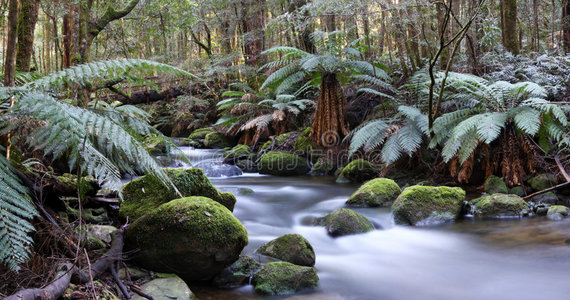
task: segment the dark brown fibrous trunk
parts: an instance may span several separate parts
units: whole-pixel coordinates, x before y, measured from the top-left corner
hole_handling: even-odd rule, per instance
[[[18,22],[18,44],[16,62],[16,67],[19,71],[28,72],[30,71],[30,63],[33,53],[34,33],[35,27],[38,17],[39,0],[22,0],[22,6]]]
[[[339,144],[342,140],[349,132],[348,126],[344,116],[345,100],[344,93],[335,73],[324,73],[322,77],[321,89],[318,97],[316,110],[311,132],[310,139],[314,142],[325,147],[329,147]]]
[[[570,0],[566,0],[565,3],[562,8],[562,18],[563,38],[563,42],[564,52],[566,53],[570,53]]]
[[[10,0],[9,4],[8,19],[8,29],[7,40],[6,53],[4,67],[4,81],[3,79],[4,86],[14,86],[15,70],[15,64],[18,38],[17,34],[18,14],[18,0]]]

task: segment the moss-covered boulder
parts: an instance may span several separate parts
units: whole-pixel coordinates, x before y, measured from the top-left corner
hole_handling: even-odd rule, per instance
[[[332,212],[325,217],[316,220],[316,224],[325,226],[328,234],[334,237],[363,233],[365,233],[374,230],[372,223],[365,217],[350,209],[341,208]]]
[[[415,226],[436,225],[455,220],[461,213],[463,201],[465,200],[465,191],[458,187],[453,187],[441,186],[437,187],[429,186],[420,186],[416,185],[407,188],[401,193],[392,205],[392,210],[396,224],[406,224]]]
[[[552,205],[556,204],[559,200],[557,195],[553,192],[546,192],[532,197],[532,201],[533,201],[538,204],[547,204]]]
[[[238,260],[218,274],[214,278],[212,282],[214,286],[221,288],[234,288],[249,284],[250,279],[254,274],[255,272],[261,268],[261,264],[252,258],[245,256],[241,256]]]
[[[54,186],[54,190],[61,196],[77,196],[78,190],[78,176],[73,174],[65,173],[60,176],[55,177],[56,183]],[[84,195],[95,195],[99,187],[96,180],[92,178],[86,177],[82,177],[79,183],[79,191]]]
[[[330,175],[334,172],[335,168],[334,163],[329,159],[325,157],[320,157],[314,164],[312,168],[311,169],[310,174],[314,176],[323,176]]]
[[[258,167],[256,163],[252,160],[248,159],[241,159],[243,160],[239,160],[236,162],[236,166],[242,170],[244,172],[250,173],[254,173],[258,172]]]
[[[298,234],[286,234],[261,246],[256,252],[257,253],[279,259],[280,260],[303,266],[314,266],[315,262],[315,253],[310,243],[302,236]]]
[[[299,156],[285,152],[275,151],[270,151],[262,156],[259,163],[259,173],[264,174],[268,174],[278,176],[295,176],[307,174],[310,170],[309,162],[305,159]]]
[[[182,279],[175,275],[172,275],[154,279],[146,283],[141,286],[141,291],[147,295],[151,296],[155,300],[170,300],[174,299],[179,300],[196,300],[198,299],[192,292],[185,282]],[[133,294],[132,300],[140,300],[147,299],[137,294]]]
[[[536,191],[540,191],[548,188],[552,186],[556,185],[557,181],[555,176],[550,174],[540,174],[536,176],[535,176],[528,180],[528,183],[533,190]]]
[[[129,217],[133,220],[139,217],[163,204],[180,197],[172,187],[164,185],[155,175],[149,174],[128,183],[123,187],[123,196],[124,200],[121,204],[119,214],[123,217]],[[183,197],[192,196],[204,196],[214,200],[226,206],[229,210],[233,210],[236,201],[235,196],[228,193],[221,193],[212,185],[210,181],[205,175],[202,169],[194,168],[190,169],[165,169],[166,173]]]
[[[368,161],[362,159],[358,159],[351,162],[346,166],[342,170],[337,179],[337,182],[341,183],[346,182],[356,182],[361,183],[374,178],[377,177],[381,170],[381,167],[374,164]]]
[[[265,265],[253,276],[252,281],[255,292],[262,295],[285,295],[292,294],[305,289],[313,288],[318,286],[319,279],[315,268],[311,267],[299,266],[286,262],[272,262]]]
[[[527,202],[519,196],[511,194],[499,194],[488,195],[475,199],[471,200],[469,204],[471,208],[471,213],[476,216],[485,217],[517,217],[529,214],[530,208]]]
[[[376,178],[365,183],[354,192],[346,202],[347,205],[352,206],[357,206],[380,207],[391,205],[393,202],[401,192],[400,188],[394,180],[386,178]]]
[[[487,194],[503,193],[504,194],[508,193],[508,188],[503,178],[493,175],[489,177],[488,177],[484,185],[484,189]]]
[[[192,140],[204,140],[207,135],[211,133],[215,133],[216,132],[214,129],[210,128],[201,128],[195,130],[190,134],[188,138]]]
[[[558,221],[562,220],[569,216],[570,216],[570,208],[560,205],[554,205],[549,208],[547,213],[547,217],[549,220]]]
[[[217,132],[213,132],[206,135],[204,141],[204,146],[208,148],[215,149],[221,149],[234,146],[234,141],[229,137]]]
[[[180,276],[185,280],[208,280],[238,259],[240,253],[248,242],[248,234],[245,228],[226,207],[208,198],[195,196],[173,200],[158,207],[137,220],[128,229],[125,236],[125,246],[128,252],[135,249],[133,258],[136,263],[142,267],[153,271],[174,273]]]
[[[508,194],[514,194],[519,196],[522,197],[526,195],[525,189],[521,186],[515,186],[511,188],[510,187]]]
[[[235,164],[238,160],[243,159],[247,159],[252,155],[252,151],[250,146],[244,145],[237,145],[230,150],[225,153],[224,156],[224,163],[228,163]]]

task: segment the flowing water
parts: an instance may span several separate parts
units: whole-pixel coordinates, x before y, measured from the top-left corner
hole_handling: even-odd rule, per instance
[[[298,295],[280,298],[297,299],[570,299],[570,218],[559,222],[551,222],[542,217],[519,219],[481,220],[466,219],[453,224],[429,228],[419,228],[393,225],[389,208],[364,208],[355,210],[370,219],[378,229],[370,233],[334,238],[327,235],[324,228],[307,225],[312,218],[324,216],[335,209],[343,207],[346,200],[358,186],[335,183],[331,177],[302,177],[284,178],[246,173],[240,176],[211,178],[212,183],[221,190],[235,193],[237,200],[234,214],[249,231],[249,244],[242,253],[251,255],[262,244],[287,233],[299,233],[309,240],[316,253],[316,267],[320,280],[319,288]],[[264,299],[253,293],[251,286],[226,291],[200,286],[192,287],[200,299]],[[188,156],[199,155],[203,150],[184,149]]]

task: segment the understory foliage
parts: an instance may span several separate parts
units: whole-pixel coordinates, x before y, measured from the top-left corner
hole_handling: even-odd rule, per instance
[[[110,82],[114,83],[144,80],[144,76],[151,76],[158,73],[189,76],[194,75],[173,67],[147,60],[117,60],[92,63],[77,66],[28,82],[21,87],[9,88],[0,88],[0,97],[4,109],[0,111],[0,135],[11,134],[14,145],[22,145],[28,148],[23,150],[40,151],[47,159],[62,159],[68,162],[69,171],[82,176],[91,176],[100,184],[105,184],[110,189],[119,191],[121,184],[121,173],[154,173],[166,184],[170,182],[154,159],[145,149],[143,143],[146,136],[162,136],[157,130],[149,125],[147,113],[133,106],[128,105],[114,106],[96,100],[89,102],[85,108],[72,105],[76,98],[68,98],[74,90],[79,95],[82,88],[104,87]],[[3,217],[0,221],[0,261],[15,271],[29,256],[29,248],[32,241],[28,234],[34,230],[29,221],[36,213],[25,188],[18,180],[16,174],[8,161],[3,156],[0,160],[0,213]],[[7,107],[10,100],[14,106]]]

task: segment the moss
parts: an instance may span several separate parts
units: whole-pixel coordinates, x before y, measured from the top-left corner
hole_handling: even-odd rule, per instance
[[[81,217],[84,222],[89,223],[97,224],[104,223],[108,223],[109,219],[106,213],[105,208],[101,207],[102,208],[85,208],[81,210]],[[78,220],[80,213],[79,209],[72,208],[67,202],[69,200],[65,201],[66,210],[66,214],[69,221]]]
[[[214,286],[222,288],[233,288],[245,285],[249,283],[249,279],[253,276],[253,274],[261,268],[261,264],[252,258],[245,256],[241,256],[238,260],[228,267],[226,268],[215,277],[212,282]]]
[[[501,193],[505,194],[508,193],[508,188],[506,184],[503,179],[494,175],[490,176],[490,178],[489,176],[485,182],[484,187],[485,192],[489,194]]]
[[[536,191],[540,191],[548,188],[556,184],[557,182],[555,176],[550,174],[540,174],[536,176],[531,178],[528,182],[531,188]]]
[[[546,192],[548,193],[543,193],[535,196],[533,197],[532,198],[533,201],[540,204],[549,204],[553,205],[557,203],[558,201],[559,200],[557,195],[553,192]]]
[[[401,192],[400,188],[394,180],[385,178],[376,178],[365,183],[354,192],[351,197],[347,200],[346,204],[353,206],[367,206],[372,207],[387,206],[393,202]]]
[[[227,163],[234,163],[240,159],[248,158],[251,156],[252,152],[251,148],[249,146],[245,145],[238,145],[234,147],[229,151],[224,154],[224,162]]]
[[[296,141],[294,145],[294,150],[297,152],[308,153],[312,150],[314,146],[312,142],[310,141],[308,137],[300,136]]]
[[[210,128],[202,128],[194,130],[191,134],[190,134],[188,138],[194,140],[201,140],[205,139],[206,135],[216,132],[214,129]]]
[[[262,156],[260,160],[259,167],[259,173],[263,174],[267,174],[279,176],[287,176],[304,175],[310,170],[309,163],[306,159],[286,152],[270,151]]]
[[[229,192],[220,192],[219,195],[219,199],[216,201],[223,205],[231,211],[233,211],[236,201],[236,196]]]
[[[78,176],[73,174],[65,173],[60,176],[56,176],[57,183],[56,190],[62,195],[66,195],[70,196],[73,195],[77,196],[78,182]],[[79,182],[79,189],[82,195],[94,195],[97,191],[98,184],[93,178],[83,177]]]
[[[310,243],[302,236],[298,234],[286,234],[265,244],[255,251],[257,253],[275,258],[298,265],[305,266],[314,266],[315,262],[315,253]]]
[[[95,237],[87,237],[84,241],[84,245],[83,245],[87,250],[91,251],[95,250],[104,249],[106,248],[106,243],[101,240]]]
[[[557,221],[562,220],[569,216],[570,216],[570,208],[560,205],[552,205],[548,210],[547,214],[547,218],[550,220]]]
[[[305,137],[309,137],[310,133],[311,133],[312,129],[311,127],[307,127],[301,131],[300,134]]]
[[[361,215],[350,209],[341,208],[334,211],[325,217],[322,223],[325,225],[328,234],[334,237],[368,232],[374,230],[372,223],[365,217]]]
[[[270,140],[266,142],[260,147],[259,152],[261,152],[268,151],[271,147],[273,145],[273,141]]]
[[[292,294],[304,289],[313,288],[318,286],[319,279],[316,270],[312,267],[299,266],[286,262],[272,262],[265,265],[253,276],[252,283],[254,286],[254,291],[259,294],[266,295],[283,295]]]
[[[371,162],[362,159],[358,159],[351,162],[346,166],[342,170],[337,179],[337,182],[341,183],[346,182],[364,182],[373,178],[377,177],[381,170],[381,167],[371,163]]]
[[[514,194],[519,196],[522,197],[526,195],[526,193],[523,187],[521,186],[515,186],[511,188],[508,193],[510,194]]]
[[[126,234],[125,243],[127,250],[139,249],[134,258],[137,263],[143,267],[152,271],[174,273],[186,280],[204,280],[209,279],[236,260],[248,241],[247,230],[232,214],[229,210],[222,205],[208,198],[195,196],[173,200],[160,206],[156,209],[135,221],[129,228]]]
[[[119,213],[123,218],[128,216],[132,219],[138,218],[150,211],[163,204],[179,197],[172,187],[164,185],[154,174],[149,174],[132,181],[125,185],[123,189],[123,196],[124,200],[121,204]],[[205,196],[225,205],[228,209],[233,210],[235,199],[226,194],[222,195],[211,183],[205,175],[202,169],[193,168],[191,169],[165,169],[165,171],[182,196]]]
[[[334,166],[332,161],[325,157],[320,157],[317,161],[313,166],[310,172],[311,174],[312,175],[317,176],[321,176],[330,175],[334,170]]]
[[[253,161],[249,159],[244,159],[246,160],[239,160],[236,162],[236,166],[242,170],[243,172],[254,173],[258,172],[258,168],[256,163]]]
[[[470,202],[471,207],[471,211],[474,215],[484,217],[520,216],[528,214],[529,210],[529,206],[525,200],[516,195],[496,193],[498,194],[488,195],[475,199]]]
[[[220,149],[228,147],[233,147],[234,143],[231,138],[228,137],[220,133],[216,132],[212,132],[212,133],[207,134],[204,140],[204,145],[208,148],[216,149]]]
[[[400,194],[392,206],[392,210],[396,224],[421,225],[434,225],[454,220],[460,213],[462,208],[462,204],[465,199],[465,191],[460,188],[443,186],[437,187],[416,185],[407,188]]]

